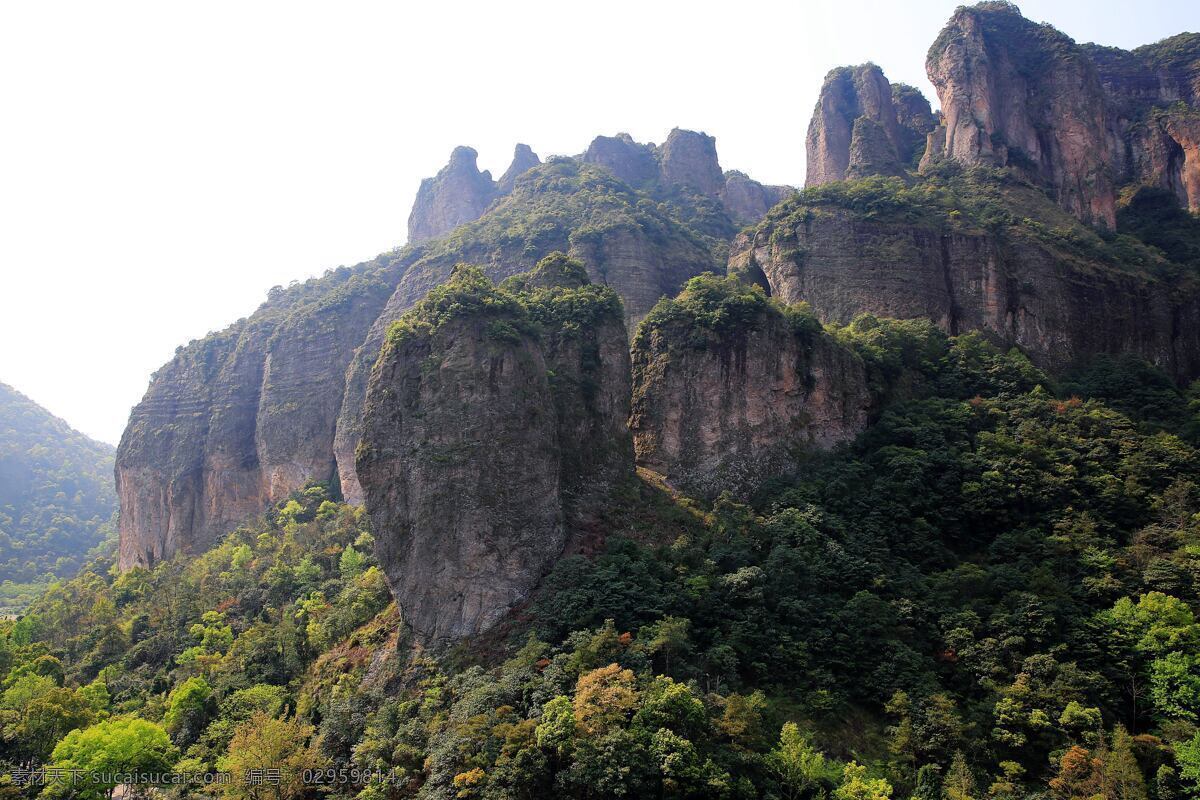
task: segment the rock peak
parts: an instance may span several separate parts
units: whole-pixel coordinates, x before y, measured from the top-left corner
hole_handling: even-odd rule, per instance
[[[477,165],[477,150],[467,146],[457,146],[452,152],[448,164],[434,177],[422,181],[408,221],[408,243],[417,243],[442,236],[459,225],[477,219],[496,197],[497,188],[488,171],[479,172]]]
[[[517,178],[530,169],[539,165],[541,161],[537,154],[526,144],[520,143],[515,146],[513,159],[510,165],[498,182],[498,191],[502,194],[509,194]]]
[[[1095,68],[1082,49],[1063,33],[1025,19],[1012,3],[994,1],[957,9],[928,52],[926,69],[941,101],[943,124],[930,138],[922,166],[943,157],[965,164],[981,164],[1015,168],[1046,187],[1061,206],[1085,222],[1115,226],[1115,192],[1111,173],[1114,160],[1114,128],[1107,99]]]
[[[717,158],[715,138],[704,133],[674,127],[658,152],[663,183],[669,185],[685,186],[715,198],[724,187],[725,179]]]
[[[851,67],[837,67],[827,74],[807,133],[806,146],[808,168],[805,185],[810,186],[872,174],[903,174],[904,166],[911,156],[911,136],[900,124],[894,89],[879,67],[871,62]]]
[[[639,187],[656,179],[658,171],[654,156],[655,146],[637,143],[628,133],[619,133],[614,136],[596,136],[581,159],[586,163],[593,164],[606,168],[618,179],[634,187]]]

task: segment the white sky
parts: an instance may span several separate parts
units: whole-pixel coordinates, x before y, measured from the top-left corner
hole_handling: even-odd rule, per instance
[[[673,125],[716,135],[721,163],[766,182],[800,184],[804,174],[803,136],[824,74],[834,66],[873,60],[891,80],[917,84],[938,105],[924,74],[924,53],[958,2],[689,2],[449,2],[92,2],[0,0],[0,378],[90,435],[115,444],[151,373],[182,344],[253,312],[270,287],[366,259],[403,242],[407,214],[420,179],[437,171],[455,144],[472,144],[495,178],[506,168],[515,142],[527,142],[542,156],[581,152],[594,135],[628,131],[638,140],[661,142]],[[1200,4],[1188,1],[1043,0],[1020,3],[1027,17],[1053,23],[1077,39],[1131,47],[1200,26]]]

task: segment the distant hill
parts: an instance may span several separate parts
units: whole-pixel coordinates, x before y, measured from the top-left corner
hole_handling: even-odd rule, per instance
[[[80,566],[89,550],[104,540],[117,507],[113,476],[114,448],[83,435],[11,387],[0,382],[0,582],[0,607],[22,606],[19,598],[51,576],[69,576]]]

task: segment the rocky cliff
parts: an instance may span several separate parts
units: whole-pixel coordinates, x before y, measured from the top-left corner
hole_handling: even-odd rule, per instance
[[[607,170],[565,158],[540,166],[530,148],[517,146],[512,165],[495,188],[472,195],[493,197],[480,217],[458,222],[450,233],[286,290],[280,289],[251,317],[186,347],[156,374],[142,402],[134,409],[118,455],[116,471],[121,507],[121,565],[153,563],[181,551],[201,551],[220,535],[311,481],[331,481],[351,503],[364,501],[354,465],[369,374],[390,324],[446,279],[457,262],[477,263],[495,281],[530,270],[539,260],[557,249],[580,259],[592,281],[612,288],[623,300],[627,322],[634,324],[664,295],[675,293],[690,277],[723,266],[725,241],[734,229],[717,199],[645,194],[612,176]],[[414,205],[414,214],[456,185],[479,188],[487,175],[476,170],[473,151],[460,150]],[[698,202],[717,220],[697,214]],[[680,220],[701,219],[703,230]]]
[[[497,191],[503,195],[509,194],[514,187],[516,179],[529,170],[539,165],[541,161],[537,154],[526,144],[516,144],[513,158],[508,168],[497,183]]]
[[[898,179],[879,178],[809,190],[775,208],[764,223],[736,240],[730,270],[761,283],[785,303],[807,302],[823,321],[844,324],[860,313],[899,318],[929,318],[950,334],[980,329],[998,343],[1022,348],[1038,365],[1058,370],[1096,353],[1135,353],[1184,381],[1200,375],[1200,291],[1194,273],[1167,262],[1159,252],[1132,242],[1111,243],[1055,206],[1039,188],[1009,174],[977,168],[929,179],[910,190]]]
[[[1180,205],[1195,211],[1200,210],[1200,106],[1200,33],[1181,34],[1131,51],[1085,44],[1085,51],[1096,66],[1101,80],[1112,105],[1121,181],[1160,188],[1173,194]]]
[[[626,426],[630,395],[628,354],[619,299],[613,291],[589,284],[583,266],[558,253],[540,263],[533,273],[497,289],[480,269],[459,267],[450,280],[392,326],[371,375],[357,464],[377,542],[377,551],[406,624],[424,643],[438,644],[485,632],[528,596],[565,545],[581,496],[593,497],[632,474],[632,445]]]
[[[717,212],[723,219],[708,227],[723,232],[722,227],[740,226],[758,221],[770,207],[793,192],[792,187],[763,185],[739,171],[723,172],[720,166],[714,138],[704,133],[675,128],[661,146],[636,142],[627,133],[596,137],[581,158],[582,162],[602,167],[626,184],[641,188],[653,197],[679,200],[681,191],[717,200]],[[711,210],[686,208],[691,216],[701,216]]]
[[[201,551],[233,527],[310,481],[331,481],[337,477],[332,447],[346,366],[388,297],[401,265],[391,259],[383,258],[353,270],[345,268],[287,290],[278,289],[254,316],[184,348],[154,376],[143,400],[134,409],[117,451],[116,480],[120,505],[120,566],[151,565],[180,551]]]
[[[488,171],[479,172],[477,165],[477,153],[473,148],[460,146],[453,150],[448,164],[434,177],[422,181],[408,221],[408,242],[415,244],[442,236],[461,224],[478,218],[497,195],[497,188]]]
[[[930,49],[925,67],[941,101],[942,126],[930,140],[927,162],[943,156],[961,163],[1015,167],[1047,186],[1059,204],[1084,221],[1115,227],[1114,155],[1110,109],[1096,69],[1080,47],[1054,28],[1025,20],[1015,6],[1004,2],[987,2],[957,10]]]
[[[591,281],[611,287],[622,299],[627,324],[632,328],[662,296],[675,293],[691,276],[721,268],[718,238],[680,224],[605,170],[571,159],[559,159],[530,170],[516,180],[511,194],[501,199],[483,218],[463,226],[451,236],[426,247],[405,273],[369,333],[347,373],[335,448],[342,490],[348,500],[357,504],[364,499],[354,469],[353,455],[361,434],[361,417],[368,375],[389,326],[431,290],[446,281],[457,263],[478,264],[493,281],[529,270],[550,252],[563,251],[584,264]]]
[[[913,134],[903,132],[897,112],[898,101],[893,101],[893,88],[875,64],[834,69],[826,77],[809,126],[806,142],[807,162],[806,187],[870,174],[902,174],[911,156]],[[911,95],[902,96],[906,120],[915,125],[924,125],[928,122],[913,106],[915,102]]]
[[[937,92],[942,111],[936,116],[915,88],[889,84],[878,68],[871,64],[833,69],[826,78],[808,130],[808,186],[872,175],[909,176],[917,154],[926,173],[940,161],[1011,168],[1046,189],[1062,207],[1084,222],[1114,228],[1120,187],[1130,184],[1155,186],[1171,192],[1185,208],[1200,209],[1200,109],[1200,34],[1183,34],[1130,51],[1090,44],[1080,46],[1052,26],[1027,21],[1014,4],[995,0],[957,9],[929,50],[925,68]]]
[[[806,309],[786,307],[769,299],[761,290],[744,286],[735,280],[710,277],[695,278],[676,299],[662,301],[642,324],[632,345],[634,396],[631,422],[639,464],[663,475],[671,485],[690,494],[710,498],[725,490],[742,494],[769,478],[787,473],[803,453],[814,448],[828,448],[852,438],[865,427],[870,399],[862,360],[823,331],[819,322]]]

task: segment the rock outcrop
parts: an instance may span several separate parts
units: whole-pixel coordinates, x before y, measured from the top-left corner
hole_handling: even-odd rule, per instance
[[[424,643],[435,646],[487,631],[527,597],[564,548],[581,496],[591,497],[632,474],[632,447],[626,424],[630,395],[628,354],[619,301],[613,291],[589,285],[583,267],[559,254],[544,260],[531,275],[499,290],[476,268],[459,267],[452,279],[393,325],[371,375],[357,464],[377,542],[377,552],[407,626]]]
[[[720,195],[720,200],[730,218],[736,225],[742,226],[760,221],[769,209],[795,192],[792,187],[765,185],[756,181],[739,171],[727,171],[725,175],[725,183]]]
[[[620,133],[615,136],[596,136],[580,159],[585,163],[603,167],[619,180],[635,188],[640,188],[657,180],[659,172],[654,146],[635,142],[628,133]]]
[[[890,84],[878,66],[870,63],[858,66],[833,69],[825,78],[806,138],[807,165],[806,186],[816,186],[831,182],[874,175],[904,175],[924,146],[927,136],[936,126],[936,120],[926,99],[913,87],[902,84]]]
[[[715,200],[720,204],[719,209],[727,219],[717,224],[713,231],[732,226],[729,230],[760,220],[768,209],[793,192],[793,187],[763,185],[739,171],[721,172],[714,136],[675,127],[661,146],[635,142],[627,133],[596,137],[579,160],[604,168],[616,178],[657,198],[668,197],[678,198],[681,190]],[[696,209],[689,209],[698,216],[704,215]]]
[[[120,566],[151,565],[180,552],[201,552],[238,524],[307,483],[337,480],[333,443],[346,366],[382,308],[396,279],[397,265],[386,261],[360,266],[358,273],[345,268],[303,285],[277,291],[255,316],[179,350],[175,358],[156,373],[143,400],[134,408],[116,455],[116,483],[120,506]]]
[[[743,287],[735,279],[695,278],[675,300],[663,302],[643,323],[633,343],[634,400],[631,422],[639,465],[662,474],[671,485],[691,494],[711,498],[726,490],[742,495],[767,479],[793,470],[800,455],[814,448],[825,449],[850,439],[865,427],[870,400],[864,366],[860,358],[823,332],[819,322],[804,310],[781,307],[756,288]]]
[[[1121,182],[1157,187],[1171,192],[1182,207],[1200,211],[1200,73],[1200,33],[1182,34],[1131,51],[1085,44],[1084,49],[1096,67],[1113,109]]]
[[[807,159],[806,187],[875,173],[898,174],[902,171],[902,155],[905,146],[893,101],[892,87],[876,64],[867,64],[856,67],[834,69],[826,77],[809,127],[806,141]]]
[[[1098,73],[1082,48],[1054,28],[1025,20],[1015,6],[1006,2],[984,2],[975,6],[959,8],[931,47],[925,67],[940,99],[943,125],[931,138],[924,164],[946,157],[959,163],[1014,167],[1046,185],[1059,204],[1085,222],[1115,227],[1113,120]]]
[[[448,164],[435,177],[422,180],[408,222],[408,240],[411,245],[442,236],[462,224],[479,218],[497,195],[497,188],[488,171],[479,172],[477,165],[477,153],[473,148],[460,146],[453,150]]]
[[[540,157],[526,144],[517,144],[515,148],[512,162],[498,182],[497,187],[499,194],[508,195],[512,190],[518,177],[541,163]]]
[[[1055,206],[1040,190],[1014,180],[995,186],[987,176],[966,176],[954,185],[953,210],[908,204],[900,193],[876,207],[895,202],[891,213],[865,213],[851,201],[804,202],[803,196],[780,208],[754,231],[739,236],[732,249],[730,271],[757,279],[784,303],[807,302],[823,321],[844,324],[863,312],[893,318],[929,318],[951,335],[979,329],[1003,346],[1019,346],[1036,364],[1055,371],[1096,353],[1133,353],[1155,363],[1182,382],[1200,376],[1200,288],[1194,278],[1166,279],[1174,270],[1146,248],[1133,255],[1143,266],[1135,271],[1124,263],[1131,254],[1108,251],[1100,237]],[[1000,213],[1002,208],[1015,223],[999,228],[982,220],[983,215]]]
[[[592,282],[612,288],[621,297],[627,325],[632,329],[662,296],[675,294],[688,279],[703,272],[721,269],[715,249],[705,249],[703,236],[686,228],[648,204],[638,203],[640,196],[602,170],[571,159],[561,159],[533,168],[516,181],[512,194],[501,199],[482,219],[470,224],[454,239],[430,244],[416,261],[406,270],[347,371],[335,447],[342,491],[348,502],[361,503],[364,497],[354,470],[354,454],[361,437],[362,413],[369,372],[390,325],[430,291],[448,279],[456,263],[478,264],[492,280],[499,280],[532,269],[541,258],[560,250],[583,263]]]
[[[716,198],[725,186],[725,177],[719,165],[714,138],[706,134],[674,128],[657,153],[660,165],[661,181],[664,185],[686,187],[705,195]]]

